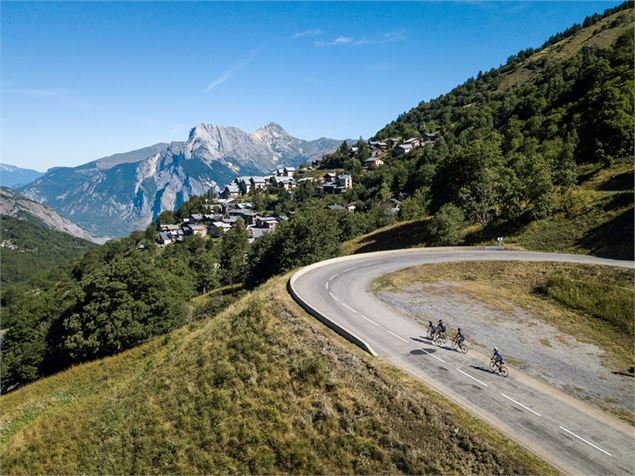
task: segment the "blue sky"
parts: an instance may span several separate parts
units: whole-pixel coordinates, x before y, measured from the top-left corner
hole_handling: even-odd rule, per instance
[[[538,47],[551,35],[620,2],[473,2],[371,3],[131,3],[13,3],[1,2],[2,49],[2,162],[43,170],[53,166],[74,166],[107,155],[165,141],[186,139],[189,128],[200,122],[237,126],[249,132],[273,120],[300,138],[370,136],[402,112],[425,100],[441,95],[479,71],[500,65],[510,55],[527,47]]]

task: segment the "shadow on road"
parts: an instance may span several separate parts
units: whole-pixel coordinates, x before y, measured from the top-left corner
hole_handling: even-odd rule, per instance
[[[470,367],[476,370],[482,371],[483,372],[492,373],[490,369],[486,367],[481,366],[471,365]]]
[[[410,351],[410,354],[415,355],[425,355],[437,352],[437,348],[423,348],[419,349],[415,349]]]

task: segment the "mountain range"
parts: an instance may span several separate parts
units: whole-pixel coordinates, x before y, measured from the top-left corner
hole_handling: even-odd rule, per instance
[[[0,187],[0,215],[16,218],[48,229],[66,233],[76,237],[91,241],[96,241],[86,231],[73,223],[63,218],[53,210],[24,196],[9,188],[5,187]]]
[[[9,187],[13,188],[23,186],[44,175],[44,173],[31,169],[22,168],[12,165],[0,163],[0,186]]]
[[[46,174],[20,189],[24,195],[51,208],[89,232],[92,236],[105,238],[123,236],[148,224],[162,211],[175,209],[192,196],[216,190],[237,176],[266,174],[280,165],[296,166],[302,162],[312,160],[335,150],[342,140],[324,138],[305,140],[291,136],[279,124],[271,123],[249,134],[238,128],[200,123],[191,129],[187,140],[182,142],[160,143],[136,150],[105,157],[77,167],[59,167],[50,169]]]

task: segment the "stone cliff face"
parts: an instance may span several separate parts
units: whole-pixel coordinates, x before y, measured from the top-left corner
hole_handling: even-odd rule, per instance
[[[94,236],[103,237],[123,236],[148,224],[162,211],[178,208],[183,201],[211,190],[217,190],[238,175],[266,174],[282,164],[295,166],[304,161],[310,161],[336,149],[342,141],[324,138],[308,141],[292,137],[279,125],[271,123],[250,134],[234,127],[200,124],[192,128],[185,142],[162,143],[127,153],[117,154],[73,168],[55,168],[20,190],[25,195],[54,209],[61,215],[82,226]]]
[[[4,215],[13,217],[41,225],[51,229],[67,233],[74,236],[88,240],[95,240],[87,232],[75,224],[59,216],[55,211],[29,199],[26,197],[8,188],[2,187],[0,190],[0,215]]]

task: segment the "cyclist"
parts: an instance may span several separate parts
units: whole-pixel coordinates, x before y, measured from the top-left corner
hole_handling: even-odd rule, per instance
[[[437,330],[432,321],[429,321],[428,333],[431,338],[436,334]]]
[[[503,358],[499,351],[497,347],[494,347],[494,353],[492,357],[492,359],[495,363],[497,365],[499,372],[501,368],[501,365],[503,365]]]
[[[459,345],[465,341],[465,337],[461,329],[462,328],[458,328],[454,341]]]
[[[437,326],[437,331],[436,333],[439,338],[442,338],[444,335],[446,330],[446,326],[444,323],[442,319],[439,319]]]

